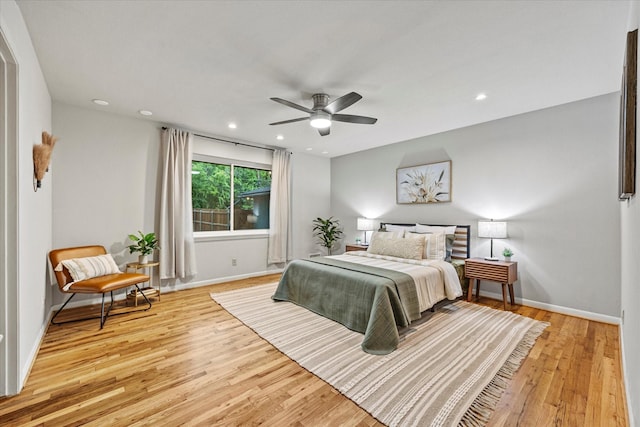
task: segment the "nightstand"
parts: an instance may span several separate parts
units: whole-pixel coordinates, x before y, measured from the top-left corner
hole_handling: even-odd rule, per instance
[[[354,251],[365,251],[368,249],[368,245],[358,244],[346,244],[346,247],[345,252]]]
[[[480,284],[480,280],[486,280],[501,283],[504,307],[507,311],[506,287],[508,286],[511,305],[515,304],[514,299],[513,283],[517,280],[517,262],[508,261],[490,261],[479,258],[470,258],[465,260],[465,277],[469,279],[469,284],[467,296],[467,300],[471,301],[474,280],[477,280],[476,289],[476,298],[479,298]]]

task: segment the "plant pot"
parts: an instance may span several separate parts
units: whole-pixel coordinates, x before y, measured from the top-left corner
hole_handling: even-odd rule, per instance
[[[511,260],[511,256],[505,256],[504,259],[506,262],[510,262]]]
[[[138,259],[138,263],[141,264],[147,264],[148,262],[148,255],[139,255]]]

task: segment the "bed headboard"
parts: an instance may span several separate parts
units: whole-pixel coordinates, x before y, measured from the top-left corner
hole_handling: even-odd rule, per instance
[[[470,225],[456,225],[455,238],[452,249],[452,259],[459,259],[463,260],[470,257]],[[381,222],[379,227],[382,229],[387,225],[392,225],[409,227],[417,225],[414,223],[403,223]],[[447,227],[453,225],[431,224],[423,224],[423,225]]]

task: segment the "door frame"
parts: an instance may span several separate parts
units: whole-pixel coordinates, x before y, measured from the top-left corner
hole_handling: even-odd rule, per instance
[[[18,184],[18,147],[19,143],[18,108],[18,66],[4,33],[0,27],[0,104],[4,107],[0,116],[0,333],[3,337],[0,341],[0,396],[17,394],[21,386],[19,355],[20,342],[18,321],[19,317],[19,271],[18,264],[19,258],[18,227],[19,223],[18,206],[19,191]]]

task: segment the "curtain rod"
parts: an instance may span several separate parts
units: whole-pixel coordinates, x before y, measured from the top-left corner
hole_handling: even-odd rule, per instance
[[[194,133],[192,134],[195,136],[202,137],[202,138],[214,140],[231,144],[244,146],[252,148],[261,149],[271,151],[275,151],[275,149],[273,148],[264,147],[233,141],[227,140],[215,137],[200,134]],[[163,130],[169,129],[166,127],[162,127]]]

